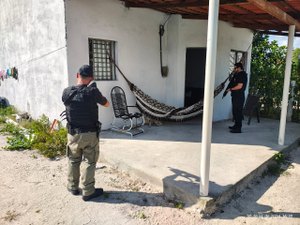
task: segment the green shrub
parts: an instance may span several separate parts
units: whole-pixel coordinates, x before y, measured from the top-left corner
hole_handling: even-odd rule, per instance
[[[22,129],[19,127],[15,125],[10,123],[6,123],[0,130],[1,134],[2,133],[10,134],[11,136],[7,138],[7,142],[8,146],[5,147],[5,149],[14,150],[20,150],[27,149],[31,149],[32,138],[32,134],[26,130]]]
[[[33,143],[33,148],[39,150],[41,154],[47,157],[52,158],[56,157],[57,156],[63,155],[65,151],[67,140],[67,130],[61,126],[61,125],[60,121],[58,125],[58,130],[53,130],[51,133],[50,129],[50,125],[51,125],[49,120],[44,114],[41,118],[28,124],[28,128],[34,135]]]
[[[43,155],[50,158],[53,158],[57,156],[63,155],[65,151],[67,140],[67,131],[65,127],[64,129],[59,121],[58,126],[57,130],[50,131],[50,122],[48,118],[44,115],[37,120],[33,120],[29,122],[24,123],[25,130],[20,127],[10,123],[5,124],[0,130],[1,133],[7,133],[11,135],[7,140],[8,145],[5,149],[13,150],[36,149]]]
[[[55,130],[51,133],[47,133],[39,132],[34,140],[33,147],[34,148],[39,150],[41,154],[49,158],[53,158],[57,156],[63,155],[65,152],[67,140],[67,131],[66,129],[61,127],[59,130]]]
[[[0,116],[6,116],[11,115],[16,113],[16,109],[12,106],[7,106],[9,107],[1,108],[0,106]]]
[[[20,135],[9,137],[7,138],[7,142],[8,146],[4,147],[7,149],[12,150],[18,150],[31,149],[32,145],[32,143],[31,138],[27,138],[25,135],[21,134],[18,134]]]

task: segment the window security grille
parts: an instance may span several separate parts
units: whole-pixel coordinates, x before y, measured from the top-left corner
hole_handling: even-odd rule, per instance
[[[245,70],[246,70],[247,62],[247,52],[239,51],[235,50],[231,50],[230,55],[230,59],[229,70],[230,72],[233,71],[234,65],[235,63],[240,62],[243,64]]]
[[[92,67],[93,67],[94,77],[95,80],[116,80],[116,75],[115,68],[110,62],[110,61],[108,57],[108,53],[114,60],[115,58],[115,41],[106,40],[98,39],[91,39],[90,37],[89,42],[89,62]]]

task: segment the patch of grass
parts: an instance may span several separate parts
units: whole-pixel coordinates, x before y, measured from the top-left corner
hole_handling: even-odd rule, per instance
[[[276,153],[274,157],[274,159],[276,162],[276,163],[280,165],[285,163],[286,158],[284,154],[282,153]]]
[[[168,202],[173,204],[175,208],[179,209],[183,209],[185,205],[184,203],[176,200],[168,200],[170,201]]]
[[[148,218],[143,211],[139,211],[135,213],[134,218],[143,219],[144,220]]]
[[[32,137],[32,135],[28,132],[25,131],[27,130],[22,129],[19,127],[15,125],[10,123],[6,123],[0,130],[0,133],[4,133],[12,135],[7,138],[7,142],[8,146],[5,147],[5,149],[12,150],[18,150],[31,149]]]
[[[175,205],[175,208],[179,209],[183,209],[185,204],[182,202],[175,202],[174,207]]]
[[[16,113],[16,109],[12,106],[7,106],[9,107],[0,107],[0,116],[8,116]]]
[[[282,168],[282,165],[286,164],[287,157],[282,153],[276,153],[274,156],[274,163],[268,166],[267,171],[265,171],[262,175],[263,177],[267,175],[276,176],[278,176],[284,172],[285,170],[286,169]]]

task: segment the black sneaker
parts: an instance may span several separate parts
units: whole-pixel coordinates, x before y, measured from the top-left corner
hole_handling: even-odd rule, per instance
[[[94,190],[96,191],[92,194],[87,196],[82,196],[82,198],[84,201],[88,201],[94,198],[101,196],[103,193],[103,189],[101,188],[97,189]]]
[[[230,126],[227,128],[232,129],[236,129],[238,127],[234,126]]]
[[[232,133],[242,133],[241,130],[242,129],[233,129],[229,131]]]
[[[79,195],[80,193],[80,191],[78,189],[74,190],[68,189],[69,192],[74,195]]]

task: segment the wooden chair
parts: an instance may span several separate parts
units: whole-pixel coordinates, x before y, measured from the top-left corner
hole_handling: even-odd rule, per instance
[[[129,108],[132,107],[137,107],[135,106],[128,106],[127,103],[126,96],[124,91],[121,87],[117,86],[116,86],[112,88],[111,93],[111,98],[114,115],[114,119],[112,123],[112,127],[111,130],[131,135],[131,137],[135,136],[135,135],[143,133],[145,131],[141,128],[144,124],[144,118],[142,114],[138,112],[132,112],[134,113],[129,112]]]
[[[258,124],[260,122],[259,109],[260,111],[259,97],[254,95],[248,94],[245,105],[243,109],[243,115],[248,116],[249,116],[247,124],[250,125],[251,119],[254,114],[256,114]]]

